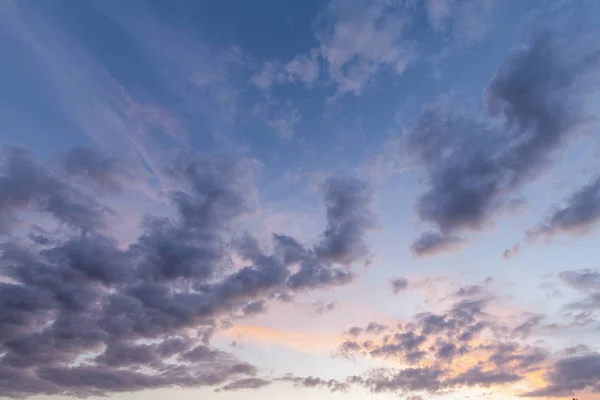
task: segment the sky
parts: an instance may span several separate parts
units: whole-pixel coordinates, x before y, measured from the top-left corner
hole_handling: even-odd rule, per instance
[[[600,97],[600,3],[594,0],[218,0],[84,0],[0,0],[0,398],[63,399],[78,397],[113,399],[327,399],[600,399],[600,281],[598,233],[600,222],[600,151],[598,113]]]

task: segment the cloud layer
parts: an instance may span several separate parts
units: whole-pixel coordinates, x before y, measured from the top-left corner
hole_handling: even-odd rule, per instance
[[[208,156],[182,156],[165,172],[176,185],[168,196],[178,213],[174,218],[147,216],[143,222],[143,232],[135,242],[124,248],[103,232],[105,208],[94,199],[87,197],[64,177],[43,166],[24,150],[6,149],[0,174],[3,199],[0,210],[4,218],[17,224],[21,212],[33,212],[50,217],[65,228],[58,234],[43,231],[29,237],[6,231],[1,247],[1,261],[6,280],[0,283],[0,296],[2,396],[16,397],[39,394],[86,395],[172,386],[194,386],[224,384],[223,390],[259,387],[267,384],[258,378],[256,368],[208,345],[220,319],[263,312],[268,301],[285,294],[345,284],[353,280],[351,265],[369,255],[364,236],[373,227],[372,192],[364,183],[354,179],[329,179],[323,186],[327,222],[324,232],[313,247],[307,247],[288,235],[273,235],[272,252],[266,252],[249,233],[239,235],[239,220],[250,212],[254,190],[252,174],[248,161]],[[116,163],[91,150],[75,148],[65,156],[66,171],[109,193],[118,192],[121,171]],[[231,260],[234,253],[246,260],[247,266],[235,270]]]
[[[457,248],[462,240],[455,233],[480,230],[490,223],[498,213],[509,208],[523,184],[532,180],[549,164],[556,152],[582,130],[590,120],[583,103],[591,85],[597,82],[598,53],[593,51],[583,54],[573,54],[550,34],[540,34],[526,46],[515,49],[500,66],[484,92],[485,106],[489,117],[498,119],[487,121],[475,119],[453,108],[447,100],[443,99],[425,108],[406,138],[409,154],[413,154],[426,179],[426,189],[417,202],[416,211],[420,219],[433,225],[438,231],[425,232],[412,246],[413,252],[418,255]],[[594,187],[592,183],[573,202],[577,203],[588,192],[586,201],[593,203]],[[558,225],[561,214],[551,217]],[[592,216],[594,210],[588,206]]]

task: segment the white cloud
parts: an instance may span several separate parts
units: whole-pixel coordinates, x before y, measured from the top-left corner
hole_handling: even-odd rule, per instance
[[[382,68],[386,67],[395,74],[402,74],[414,56],[413,45],[403,37],[408,21],[407,11],[400,2],[390,1],[365,2],[361,1],[346,1],[342,2],[334,2],[328,10],[328,19],[332,21],[329,32],[317,34],[321,42],[321,53],[327,63],[329,75],[336,84],[338,94],[349,92],[360,95],[364,88]]]
[[[285,65],[284,69],[288,76],[288,80],[293,81],[299,81],[310,86],[318,80],[320,72],[319,55],[319,51],[316,49],[311,50],[309,55],[300,54]]]
[[[326,81],[335,85],[337,95],[348,93],[359,95],[381,70],[385,68],[395,74],[402,74],[415,57],[414,44],[403,36],[410,19],[409,8],[405,7],[403,1],[384,0],[372,1],[334,1],[327,9],[322,17],[323,26],[316,29],[315,35],[320,44],[306,53],[298,54],[289,62],[267,61],[252,79],[252,83],[261,90],[269,90],[273,85],[300,82],[310,86],[319,81],[322,67],[326,73]]]

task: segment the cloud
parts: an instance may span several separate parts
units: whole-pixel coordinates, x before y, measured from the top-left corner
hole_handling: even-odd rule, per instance
[[[408,287],[408,281],[407,279],[403,277],[398,277],[400,278],[393,278],[391,281],[392,291],[394,295],[406,290]]]
[[[0,178],[2,212],[10,219],[23,209],[50,215],[75,229],[50,235],[47,240],[29,240],[25,237],[10,235],[0,244],[0,260],[5,278],[0,285],[0,354],[0,395],[13,397],[46,394],[97,395],[159,387],[213,385],[222,384],[230,388],[259,385],[255,367],[208,345],[220,318],[263,312],[268,301],[288,292],[326,288],[347,283],[352,279],[351,264],[362,259],[369,253],[365,237],[372,226],[373,213],[370,188],[362,182],[351,179],[334,179],[323,184],[327,227],[312,247],[303,245],[293,238],[282,234],[274,235],[271,252],[262,248],[250,234],[239,236],[241,220],[253,209],[256,197],[252,166],[249,160],[204,155],[180,154],[164,173],[174,183],[168,195],[176,213],[172,218],[147,216],[142,225],[142,234],[125,249],[100,230],[95,211],[103,208],[94,201],[80,203],[81,197],[68,181],[57,178],[25,151],[7,149]],[[104,181],[89,164],[76,163],[78,177],[94,185]],[[235,253],[249,264],[234,270],[231,258]],[[31,383],[20,388],[5,379]]]
[[[373,211],[374,194],[372,189],[366,182],[356,179],[349,179],[331,178],[324,183],[325,197],[325,203],[327,215],[327,226],[316,249],[316,253],[321,257],[331,262],[347,265],[359,259],[366,259],[369,254],[368,246],[365,240],[365,233],[376,227],[376,220]]]
[[[540,314],[534,314],[528,316],[525,321],[520,324],[513,329],[513,333],[514,333],[523,337],[528,337],[532,333],[533,329],[539,325],[544,319],[544,315]]]
[[[503,384],[515,382],[522,379],[522,377],[518,375],[506,372],[488,371],[484,371],[480,366],[476,366],[460,374],[452,379],[451,384],[459,384],[467,386],[478,386],[489,387],[493,385]]]
[[[583,269],[581,270],[576,270],[564,271],[559,274],[559,277],[566,283],[573,288],[579,290],[585,291],[592,290],[600,290],[600,271],[589,269]]]
[[[316,302],[315,302],[311,305],[312,309],[312,314],[315,315],[323,315],[323,314],[333,310],[339,305],[334,301],[326,302],[318,301]]]
[[[516,256],[520,253],[522,249],[522,245],[518,243],[509,248],[505,249],[502,254],[502,258],[506,260],[508,260],[515,257]]]
[[[364,386],[373,392],[391,392],[397,394],[406,394],[413,392],[432,395],[469,387],[486,387],[510,384],[521,380],[529,374],[544,368],[551,351],[526,342],[532,331],[542,319],[542,315],[527,315],[524,321],[507,322],[487,310],[491,300],[479,285],[464,287],[446,311],[442,313],[427,312],[418,314],[397,326],[387,327],[366,337],[368,329],[355,327],[350,329],[352,335],[339,345],[338,354],[350,359],[360,356],[384,360],[403,366],[399,368],[387,367],[368,371],[364,374],[338,381],[343,384]]]
[[[566,315],[572,319],[572,323],[577,324],[588,324],[596,321],[598,316],[596,312],[600,310],[600,271],[589,269],[564,271],[559,274],[560,279],[571,288],[581,293],[584,296],[578,300],[568,303],[565,308]]]
[[[539,226],[527,232],[528,238],[534,239],[543,236],[552,236],[560,233],[581,234],[587,233],[597,224],[600,219],[600,177],[596,177],[569,196],[562,206],[556,208]]]
[[[262,388],[271,384],[271,381],[259,378],[246,378],[234,381],[222,387],[221,390],[226,391],[234,391],[244,389],[257,389]]]
[[[332,83],[335,87],[337,96],[349,93],[359,96],[367,85],[371,83],[380,72],[386,71],[396,75],[401,75],[415,59],[414,43],[404,37],[410,18],[409,8],[399,3],[382,0],[368,2],[352,0],[343,2],[331,2],[316,22],[315,35],[319,45],[305,53],[298,54],[289,62],[273,61],[265,61],[258,73],[251,78],[251,82],[262,91],[266,91],[276,84],[285,84],[301,82],[310,87],[316,83]]]
[[[153,175],[157,180],[161,180],[158,154],[163,154],[166,142],[173,147],[181,146],[185,139],[177,119],[162,108],[150,102],[141,102],[132,96],[90,50],[66,25],[61,24],[34,4],[16,3],[14,7],[6,8],[0,17],[6,29],[3,39],[20,47],[31,64],[24,68],[22,78],[35,84],[40,89],[31,97],[26,97],[32,101],[41,101],[40,105],[56,110],[59,129],[72,129],[69,133],[86,135],[98,146],[115,154]],[[45,128],[49,122],[39,118],[41,114],[28,109],[18,110],[27,119]],[[90,5],[92,7],[111,8],[106,3]],[[156,23],[151,26],[155,33],[162,24]],[[178,57],[163,57],[162,62],[170,61]],[[117,22],[122,16],[115,18],[111,15],[111,23]],[[136,24],[125,25],[126,31]],[[101,15],[112,14],[103,10]],[[137,18],[137,24],[144,18]],[[138,9],[138,17],[143,11]],[[165,50],[156,53],[165,54]],[[119,10],[121,14],[127,11]],[[57,128],[51,125],[49,129]]]
[[[112,212],[109,208],[105,207],[59,178],[48,169],[38,163],[29,151],[19,148],[0,149],[0,219],[3,223],[0,232],[6,234],[18,225],[18,213],[25,211],[38,212],[53,217],[56,221],[69,227],[81,231],[92,231],[104,226]]]
[[[403,6],[384,1],[367,2],[355,1],[347,2],[333,2],[329,7],[324,16],[326,27],[317,32],[317,37],[320,42],[320,51],[327,64],[327,69],[330,77],[335,82],[338,94],[349,93],[360,95],[366,85],[371,82],[375,75],[385,68],[392,73],[399,75],[403,73],[414,57],[411,43],[404,38],[404,32],[408,22],[408,16]]]
[[[84,181],[93,185],[102,192],[106,192],[112,194],[120,192],[124,184],[132,178],[133,169],[116,158],[108,156],[94,149],[86,147],[73,147],[67,152],[62,160],[63,166],[65,170],[69,175],[83,177]]]
[[[457,251],[465,242],[465,240],[457,236],[440,234],[441,233],[429,231],[422,234],[411,244],[410,249],[415,256],[427,256],[449,251]]]
[[[290,375],[279,379],[280,381],[284,381],[293,383],[296,387],[313,388],[321,387],[328,389],[332,392],[344,392],[348,390],[349,384],[333,379],[323,379],[316,377],[308,376],[310,377],[298,377]]]
[[[298,54],[291,60],[286,63],[274,61],[270,61],[264,62],[259,71],[251,77],[250,82],[261,91],[266,92],[273,86],[279,84],[285,84],[302,83],[310,87],[318,82],[321,71],[320,58],[320,52],[317,47],[306,54]]]
[[[454,240],[456,232],[480,230],[509,205],[516,190],[539,174],[550,162],[554,153],[576,135],[589,121],[582,103],[588,89],[595,81],[594,68],[598,60],[597,54],[572,54],[549,34],[539,34],[528,46],[515,49],[504,61],[484,91],[485,107],[489,116],[497,119],[501,125],[475,119],[457,111],[444,99],[425,107],[417,122],[407,135],[407,151],[414,156],[425,177],[426,189],[417,202],[416,209],[419,219],[434,225],[440,232],[426,234],[415,242],[414,247],[424,255],[430,250],[441,250],[438,245]]]
[[[600,354],[596,353],[589,353],[587,354],[574,356],[565,358],[558,360],[550,371],[546,375],[547,385],[542,388],[523,394],[524,397],[561,397],[570,396],[577,392],[585,389],[589,389],[593,392],[600,392]]]

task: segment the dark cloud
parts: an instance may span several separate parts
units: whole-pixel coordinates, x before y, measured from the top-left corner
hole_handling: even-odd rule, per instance
[[[585,233],[594,227],[600,218],[600,177],[596,177],[586,185],[575,192],[559,207],[550,214],[542,224],[527,233],[529,238],[536,238],[540,236],[550,236],[559,233],[569,233],[578,234]]]
[[[438,233],[429,231],[422,234],[411,244],[410,249],[415,256],[433,255],[440,253],[459,249],[461,245],[465,243],[465,240],[457,236]]]
[[[524,397],[561,397],[570,396],[581,390],[588,389],[594,392],[600,392],[600,354],[596,353],[590,353],[565,358],[558,360],[550,371],[546,375],[547,386],[527,393],[523,394]]]
[[[385,370],[376,371],[369,377],[364,380],[364,386],[368,387],[373,393],[386,392],[399,392],[405,394],[422,391],[431,392],[439,391],[442,387],[442,380],[444,375],[444,371],[436,367],[426,367],[422,368],[407,368],[400,370],[393,371]]]
[[[454,111],[448,102],[441,101],[425,109],[407,138],[408,151],[414,155],[425,174],[427,189],[417,202],[416,211],[421,220],[432,224],[438,229],[437,233],[426,233],[413,244],[413,250],[418,256],[434,251],[446,250],[447,243],[455,241],[457,232],[482,229],[497,213],[511,204],[516,190],[539,173],[551,160],[554,153],[583,127],[589,120],[581,104],[585,92],[594,82],[589,79],[598,63],[598,54],[574,54],[550,35],[540,34],[527,46],[516,49],[506,58],[485,90],[485,104],[488,114],[502,121],[502,127],[495,127],[485,121],[479,121]]]
[[[249,316],[255,314],[264,313],[266,310],[266,301],[262,300],[258,300],[260,301],[252,301],[247,303],[243,306],[242,307],[242,312],[244,316]]]
[[[404,323],[381,331],[379,336],[360,341],[359,334],[366,334],[366,329],[357,328],[354,338],[343,341],[337,353],[352,360],[359,356],[389,360],[408,366],[402,369],[387,368],[371,371],[361,376],[349,377],[341,383],[365,387],[373,392],[390,392],[402,395],[417,393],[421,395],[446,393],[465,387],[486,387],[509,384],[520,380],[529,373],[543,368],[551,353],[546,349],[526,343],[532,329],[540,323],[542,316],[535,314],[528,315],[520,322],[508,324],[486,310],[492,298],[481,285],[464,286],[455,296],[448,297],[455,301],[444,313],[433,313],[429,312],[417,314]],[[479,354],[476,360],[468,356],[473,353]],[[454,368],[460,364],[460,373]]]
[[[66,182],[60,179],[48,169],[38,163],[29,151],[18,148],[0,149],[0,234],[8,234],[19,225],[19,214],[24,211],[37,212],[52,217],[59,223],[80,231],[92,231],[103,226],[111,211],[91,198],[86,196]]]
[[[174,218],[145,217],[140,237],[126,248],[101,232],[102,206],[82,195],[67,182],[57,178],[25,151],[9,150],[3,153],[0,181],[0,215],[12,220],[20,210],[49,214],[73,229],[53,235],[35,230],[31,240],[9,235],[0,244],[0,261],[5,280],[0,287],[0,396],[18,397],[40,394],[97,395],[159,387],[222,385],[224,391],[267,384],[256,377],[257,368],[210,346],[210,338],[224,318],[263,312],[268,302],[294,292],[345,284],[353,278],[350,264],[368,256],[365,235],[373,226],[372,195],[369,187],[357,180],[335,180],[325,184],[326,229],[314,246],[307,246],[284,234],[273,235],[272,251],[267,251],[249,234],[238,238],[238,224],[253,207],[254,189],[251,169],[246,161],[206,156],[181,156],[168,171],[173,187],[168,195],[177,212]],[[67,170],[109,191],[116,189],[115,165],[95,154],[85,161],[80,149],[69,154]],[[231,258],[235,252],[248,264],[240,269],[233,269]]]
[[[64,169],[69,175],[82,177],[86,183],[90,183],[102,192],[115,193],[121,191],[123,185],[131,176],[133,172],[131,168],[117,158],[108,156],[94,149],[85,147],[72,147],[65,155],[62,161]]]
[[[406,278],[402,277],[397,277],[399,278],[393,278],[391,281],[392,291],[394,295],[396,295],[401,292],[406,290],[408,287],[408,281]]]
[[[331,178],[326,181],[324,185],[327,225],[320,242],[315,251],[319,258],[341,264],[348,265],[360,259],[365,259],[370,255],[365,239],[365,233],[376,227],[373,211],[374,194],[371,188],[365,182],[355,179],[349,179]]]

